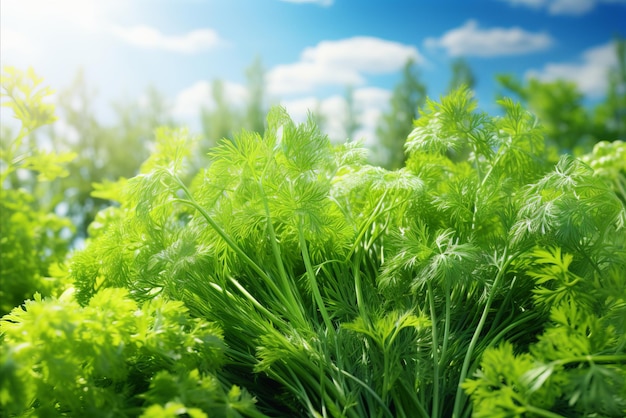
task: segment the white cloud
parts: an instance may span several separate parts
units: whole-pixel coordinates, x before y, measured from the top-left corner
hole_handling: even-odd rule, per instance
[[[24,24],[43,25],[47,26],[50,22],[60,23],[64,25],[78,26],[85,30],[94,31],[105,27],[110,16],[126,12],[128,8],[125,0],[109,0],[105,1],[93,0],[20,0],[18,1],[2,1],[2,13],[11,17],[11,23],[18,27]]]
[[[386,106],[390,100],[391,94],[389,90],[376,87],[366,87],[354,91],[354,98],[356,102],[366,107],[372,107],[370,106],[379,107]]]
[[[296,123],[301,123],[306,121],[309,114],[314,113],[320,114],[324,120],[323,131],[333,139],[338,140],[344,140],[343,121],[343,116],[345,113],[345,101],[343,97],[339,95],[333,95],[323,99],[310,96],[287,100],[283,100],[279,103],[285,108],[292,119]]]
[[[547,9],[550,14],[557,15],[582,15],[594,9],[599,3],[626,3],[626,0],[502,0],[514,6],[524,6],[536,9]]]
[[[288,100],[281,100],[280,105],[284,107],[294,122],[299,123],[306,121],[307,117],[310,112],[318,112],[321,108],[321,101],[315,97],[310,96]]]
[[[285,2],[301,4],[308,4],[308,3],[321,5],[322,6],[329,6],[333,4],[333,0],[280,0],[284,2]]]
[[[281,101],[281,105],[285,107],[294,121],[300,123],[305,121],[309,112],[319,112],[325,120],[324,131],[334,140],[343,141],[347,139],[356,140],[361,140],[367,145],[371,146],[375,144],[376,140],[375,130],[383,110],[387,107],[391,94],[390,90],[374,87],[365,87],[354,90],[354,105],[358,114],[358,121],[360,126],[352,138],[346,138],[344,127],[347,105],[345,99],[342,95],[334,95],[321,99],[311,96]]]
[[[355,139],[364,140],[365,144],[372,146],[376,144],[377,138],[376,133],[376,129],[383,111],[388,107],[391,94],[389,90],[371,87],[356,90],[354,94],[355,102],[357,107],[360,112],[359,122],[361,126],[355,134]]]
[[[418,62],[423,60],[415,47],[374,37],[354,37],[336,41],[322,41],[317,46],[306,48],[302,54],[303,61],[319,63],[327,67],[347,69],[355,71],[376,74],[392,72],[403,66],[407,59],[412,58]]]
[[[87,36],[100,32],[108,28],[111,16],[116,15],[128,15],[129,5],[126,0],[109,0],[105,1],[93,0],[12,0],[0,2],[0,44],[3,61],[20,62],[30,65],[36,65],[40,69],[47,66],[40,64],[51,61],[64,61],[73,48],[68,45],[68,40],[78,43]],[[60,44],[65,46],[59,49]]]
[[[531,78],[536,78],[543,81],[553,81],[559,79],[569,80],[575,83],[583,93],[591,97],[598,97],[605,94],[607,86],[607,73],[610,68],[617,65],[617,60],[615,50],[615,46],[613,42],[586,50],[577,62],[561,63],[550,63],[544,66],[543,70],[531,70],[526,73],[526,77]]]
[[[142,48],[155,49],[160,49],[175,52],[191,54],[210,49],[218,45],[221,41],[216,32],[211,29],[202,29],[194,30],[182,35],[166,35],[162,33],[157,29],[144,25],[127,28],[117,27],[113,27],[113,33],[125,41],[131,44]]]
[[[551,14],[557,15],[561,14],[574,15],[578,15],[583,14],[593,9],[597,1],[591,0],[554,0],[548,2],[546,6]]]
[[[449,31],[439,38],[427,38],[425,44],[429,47],[441,47],[447,50],[448,54],[452,56],[476,56],[487,57],[505,55],[516,55],[529,53],[549,48],[555,42],[548,33],[533,33],[518,27],[504,28],[499,27],[487,29],[480,28],[475,20],[469,20],[462,26]]]
[[[403,66],[408,59],[413,59],[417,62],[423,62],[423,58],[415,47],[395,42],[372,37],[355,37],[336,41],[323,41],[314,47],[307,48],[302,52],[300,61],[290,64],[280,65],[272,69],[268,74],[269,92],[279,95],[283,94],[309,92],[317,87],[332,85],[362,85],[365,81],[365,74],[382,74],[396,71]]]
[[[213,99],[213,88],[212,83],[205,81],[199,81],[180,92],[175,99],[172,114],[177,118],[185,121],[197,119],[201,108],[206,108],[210,110],[215,109],[215,103]],[[242,107],[246,102],[248,95],[246,87],[240,84],[227,81],[223,83],[224,92],[224,96],[230,105],[236,108]]]
[[[514,6],[524,6],[538,9],[542,7],[546,2],[546,0],[499,0],[505,2],[506,2]]]
[[[268,89],[271,94],[278,95],[311,91],[316,87],[327,85],[357,85],[361,84],[365,81],[363,76],[359,72],[349,69],[335,68],[329,67],[317,62],[298,62],[296,63],[276,66],[268,72],[267,76],[268,84]]]

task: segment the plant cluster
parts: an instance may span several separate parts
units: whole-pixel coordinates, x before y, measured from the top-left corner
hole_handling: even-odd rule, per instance
[[[31,416],[81,416],[110,417],[125,416],[160,417],[179,416],[186,413],[195,417],[207,417],[206,411],[217,417],[257,416],[251,396],[235,386],[227,387],[214,373],[224,362],[224,347],[221,332],[215,324],[190,316],[181,301],[167,301],[158,297],[142,304],[129,299],[127,290],[109,288],[101,291],[84,306],[80,306],[69,292],[58,298],[42,299],[39,295],[4,317],[2,327],[4,342],[8,348],[2,355],[2,389],[0,399],[4,413]]]
[[[3,366],[0,408],[15,414],[126,416],[300,416],[323,417],[571,417],[620,417],[626,414],[626,210],[619,193],[624,171],[616,160],[604,174],[593,170],[594,164],[604,164],[600,149],[585,162],[566,155],[553,165],[544,156],[543,132],[536,119],[519,105],[505,99],[500,102],[505,114],[496,118],[479,111],[470,91],[462,88],[436,102],[428,99],[406,143],[407,166],[394,172],[365,164],[366,151],[357,142],[334,146],[311,121],[297,126],[280,107],[270,110],[264,135],[245,130],[211,150],[211,164],[198,173],[188,173],[187,162],[194,152],[193,139],[183,130],[159,129],[155,149],[136,178],[99,187],[98,193],[120,203],[100,213],[92,225],[86,247],[70,256],[65,273],[75,286],[73,295],[29,301],[1,320]]]
[[[45,99],[53,93],[49,88],[41,87],[42,79],[35,74],[33,70],[22,71],[7,66],[1,77],[3,106],[12,110],[15,118],[19,120],[20,128],[16,135],[3,130],[0,145],[0,183],[2,187],[0,194],[0,315],[5,314],[38,291],[46,295],[51,295],[58,284],[50,277],[50,268],[64,259],[69,247],[69,235],[63,233],[72,230],[72,224],[66,219],[53,213],[36,198],[42,186],[59,177],[67,176],[66,163],[74,158],[74,154],[49,152],[27,143],[28,136],[37,129],[54,121],[54,107]]]

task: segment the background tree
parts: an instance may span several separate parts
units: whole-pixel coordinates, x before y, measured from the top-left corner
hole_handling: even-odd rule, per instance
[[[320,131],[325,132],[328,124],[328,117],[323,111],[321,101],[317,100],[315,105],[315,109],[309,111],[307,117],[311,119],[319,129]]]
[[[388,157],[380,164],[390,169],[397,169],[403,166],[405,161],[404,144],[413,127],[413,122],[418,116],[418,109],[425,103],[426,95],[426,86],[422,84],[414,60],[409,60],[404,66],[400,83],[394,89],[391,97],[389,110],[383,114],[376,131],[380,144],[387,153]]]
[[[584,96],[573,82],[565,80],[558,80],[550,82],[545,82],[535,79],[531,79],[525,84],[510,75],[501,75],[496,78],[498,82],[505,90],[504,96],[515,95],[528,109],[538,117],[544,127],[547,141],[562,150],[568,152],[573,152],[576,147],[588,147],[593,143],[589,118],[583,102]]]
[[[52,90],[40,86],[41,80],[32,70],[22,71],[7,66],[2,73],[0,95],[2,99],[3,112],[11,113],[21,124],[14,130],[3,125],[0,140],[0,254],[0,317],[37,292],[45,296],[53,295],[61,287],[63,280],[49,278],[52,266],[63,261],[69,249],[72,225],[69,220],[54,213],[49,202],[51,183],[69,174],[65,164],[76,156],[72,153],[58,153],[38,147],[32,132],[55,121],[54,106],[48,103]]]
[[[510,75],[499,75],[496,80],[504,89],[503,96],[515,95],[526,107],[538,117],[544,127],[547,141],[552,144],[561,152],[569,152],[579,154],[589,151],[594,144],[604,140],[609,141],[626,138],[626,45],[624,40],[617,40],[614,46],[618,64],[607,72],[608,83],[605,98],[597,104],[590,104],[588,100],[572,81],[562,80],[544,82],[537,79],[530,79],[525,83]]]
[[[261,60],[258,56],[246,70],[246,88],[248,96],[244,109],[239,108],[229,101],[224,82],[219,79],[213,80],[211,88],[211,98],[212,106],[201,108],[200,116],[204,140],[201,149],[203,155],[223,138],[232,139],[235,133],[242,128],[263,134],[265,127],[265,120],[268,108],[267,109],[265,70]]]
[[[246,70],[246,75],[248,96],[248,100],[244,122],[244,127],[249,130],[263,134],[265,127],[265,120],[267,112],[267,107],[265,94],[266,90],[265,75],[265,70],[260,57],[257,57]]]
[[[452,61],[451,65],[451,69],[452,73],[448,88],[448,93],[459,88],[462,86],[465,86],[472,90],[475,87],[476,81],[475,77],[471,68],[467,62],[464,58],[460,57]]]
[[[205,107],[201,108],[201,121],[204,137],[206,141],[203,147],[203,152],[211,148],[220,140],[224,138],[232,138],[235,128],[238,122],[237,116],[231,107],[226,98],[224,90],[224,84],[222,80],[217,79],[213,81],[211,91],[212,95],[213,109]]]
[[[600,138],[609,140],[614,139],[619,139],[626,140],[626,40],[622,39],[615,40],[616,66],[610,69],[608,77],[608,86],[605,100],[598,104],[594,110],[593,119],[594,124],[598,129]]]
[[[115,119],[111,124],[105,126],[97,119],[95,106],[96,92],[88,86],[83,73],[79,72],[70,86],[60,91],[58,98],[58,113],[64,122],[61,129],[49,129],[48,134],[51,143],[58,151],[71,151],[77,153],[77,158],[68,165],[69,176],[54,184],[51,190],[52,203],[60,213],[71,218],[76,227],[76,238],[85,238],[87,229],[97,212],[110,205],[110,201],[92,196],[93,184],[134,176],[149,153],[154,131],[160,125],[173,125],[166,102],[154,87],[149,88],[143,100],[132,101],[120,101],[113,104]]]
[[[344,94],[344,98],[346,106],[345,108],[344,125],[345,138],[349,140],[354,140],[355,133],[361,126],[359,122],[359,113],[355,103],[354,96],[354,87],[350,85],[351,86],[347,86]]]
[[[153,86],[149,86],[142,97],[137,100],[120,100],[112,104],[116,119],[112,127],[116,134],[124,136],[124,143],[131,139],[132,145],[137,148],[132,151],[141,153],[145,159],[148,153],[146,145],[152,141],[154,136],[154,130],[160,126],[168,126],[172,127],[176,125],[170,113],[171,109],[166,99],[158,89]],[[134,173],[138,169],[134,165],[130,170]],[[132,142],[132,137],[139,138]]]

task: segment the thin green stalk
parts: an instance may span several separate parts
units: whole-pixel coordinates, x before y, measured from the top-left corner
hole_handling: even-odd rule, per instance
[[[313,269],[302,225],[298,228],[300,245],[307,276],[314,298],[324,322],[331,336],[335,337],[335,330],[332,321],[331,321],[322,298],[317,281],[314,269]]]
[[[471,228],[473,230],[475,230],[476,219],[476,215],[478,212],[478,199],[481,192],[496,165],[498,164],[501,158],[504,154],[503,148],[500,148],[484,176],[481,179],[481,172],[479,166],[478,157],[476,157],[476,161],[477,173],[480,182],[476,191],[476,195],[473,206],[473,210]]]
[[[390,221],[389,211],[399,206],[399,203],[398,205],[394,205],[390,207],[387,211],[387,215],[383,224],[375,233],[371,235],[368,241],[364,247],[364,249],[369,250],[383,233],[384,233],[389,225]]]
[[[468,408],[468,409],[464,411],[462,417],[460,418],[470,418],[472,414],[471,408]]]
[[[381,407],[380,411],[389,417],[393,418],[393,415],[389,409],[387,405],[369,385],[356,377],[349,373],[344,370],[340,370],[340,373],[353,380],[358,384],[363,387],[367,393],[369,393],[372,397]]]
[[[284,322],[280,319],[264,306],[253,297],[235,278],[229,277],[228,279],[245,297],[247,299],[261,312],[265,315],[267,319],[271,320],[274,325]]]
[[[477,143],[477,139],[472,135],[468,135],[472,140],[472,147],[474,152],[475,158],[475,164],[477,175],[479,180],[482,181],[482,171],[480,165],[478,148]]]
[[[613,183],[615,187],[620,194],[621,194],[621,198],[626,201],[626,177],[625,177],[620,174],[619,173],[617,177]]]
[[[550,418],[566,418],[566,417],[559,414],[554,413],[541,408],[534,407],[533,405],[527,404],[525,402],[524,407],[529,413],[534,414],[541,417]]]
[[[379,212],[382,208],[387,191],[385,191],[382,195],[378,202],[376,206],[372,211],[370,216],[360,229],[358,235],[354,241],[354,244],[346,257],[346,261],[352,256],[360,244],[364,236],[369,228],[380,213]]]
[[[489,343],[485,345],[485,349],[493,347],[503,340],[505,335],[511,331],[517,328],[530,321],[541,318],[541,313],[539,313],[532,311],[534,312],[528,312],[520,319],[508,325],[503,329],[497,333],[494,337],[485,338]],[[523,335],[527,335],[527,331],[523,329]],[[509,341],[512,336],[509,336]]]
[[[439,370],[438,343],[437,322],[435,310],[434,296],[431,283],[427,280],[427,289],[429,300],[430,311],[431,313],[432,332],[433,344],[432,342],[433,364],[434,373],[433,380],[434,387],[433,390],[433,398],[431,416],[433,418],[437,418],[439,415],[439,396],[440,392],[439,385]]]
[[[270,236],[271,245],[276,264],[279,270],[279,276],[281,279],[283,291],[290,300],[291,309],[289,309],[289,313],[296,315],[299,322],[303,326],[307,324],[302,307],[302,305],[298,300],[290,281],[285,269],[281,252],[271,219],[269,206],[263,190],[262,184],[258,184],[264,197],[263,201],[267,219],[267,225]]]
[[[519,278],[515,275],[509,283],[509,289],[506,293],[505,297],[500,306],[509,306],[510,301],[516,293],[511,291],[511,290]],[[505,309],[499,309],[496,315],[493,320],[492,324],[495,326],[499,326],[503,316],[508,313],[509,314],[506,319],[511,319],[514,314],[513,310]]]
[[[563,366],[572,363],[601,363],[599,364],[608,363],[626,363],[626,355],[585,355],[587,356],[572,357],[553,361],[552,364],[559,365]]]
[[[0,184],[4,184],[4,182],[16,169],[19,164],[27,157],[27,153],[21,155],[15,156],[14,155],[19,149],[25,136],[29,134],[31,130],[29,130],[23,126],[21,126],[17,136],[11,143],[5,153],[3,157],[7,164],[5,170],[0,173]]]
[[[334,386],[322,384],[314,379],[313,374],[304,367],[300,368],[297,374],[291,367],[287,366],[287,370],[301,390],[301,392],[293,392],[298,397],[303,396],[308,399],[308,393],[315,393],[320,395],[321,406],[324,410],[326,404],[332,405],[332,409],[339,411],[340,409],[337,400],[342,401],[343,397],[339,394]],[[354,410],[350,408],[344,416],[348,416],[354,418],[358,418],[358,416]],[[303,381],[309,389],[308,391],[303,385]],[[327,387],[331,390],[328,391],[323,388]],[[305,362],[310,359],[305,358]]]
[[[388,394],[389,376],[390,372],[389,368],[389,359],[388,350],[383,346],[383,377],[382,394],[382,398],[385,403],[388,403]]]
[[[445,311],[444,332],[441,352],[439,368],[445,371],[445,364],[444,364],[447,360],[447,354],[448,342],[450,338],[451,309],[451,298],[450,291],[451,293],[450,285],[448,281],[446,281],[445,292]],[[442,373],[441,380],[441,393],[445,395],[446,385],[446,377],[445,373]],[[442,395],[441,402],[443,402],[444,397]],[[443,405],[440,405],[442,411],[443,409]]]
[[[261,267],[248,256],[232,239],[213,219],[209,213],[199,204],[197,202],[189,190],[179,177],[173,173],[169,173],[186,195],[187,199],[175,199],[175,200],[188,205],[197,210],[209,224],[236,254],[244,261],[257,273],[276,295],[286,306],[290,305],[289,301],[285,299],[285,295],[281,291],[276,285],[276,284]]]
[[[354,277],[354,283],[356,299],[358,309],[361,317],[364,321],[367,326],[371,325],[370,322],[369,315],[365,306],[362,285],[362,280],[361,276],[360,265],[361,257],[356,255],[353,261]]]
[[[513,258],[508,256],[508,247],[505,247],[502,258],[502,264],[495,279],[478,324],[475,330],[464,359],[457,388],[452,416],[454,418],[459,418],[465,397],[461,385],[465,380],[467,376],[474,352],[475,347],[484,327],[495,295],[508,266]]]
[[[577,250],[579,255],[586,259],[586,260],[594,269],[599,275],[601,277],[603,274],[602,270],[598,267],[597,263],[592,260],[588,253],[588,251],[586,251],[581,247],[581,243],[580,242],[576,242],[572,244],[576,250]]]
[[[302,383],[298,377],[291,368],[287,368],[287,370],[291,376],[293,380],[297,385],[299,389],[296,389],[293,385],[289,384],[285,378],[279,378],[275,380],[277,380],[290,389],[292,393],[298,397],[301,401],[305,403],[306,407],[311,415],[312,417],[316,412],[314,408],[308,395],[308,391],[303,387]]]
[[[406,392],[406,395],[410,397],[412,401],[411,407],[417,410],[419,418],[428,418],[429,416],[426,410],[423,405],[423,401],[419,400],[416,392],[412,391],[408,384],[405,380],[401,379],[400,384]],[[396,404],[406,399],[405,397],[402,397],[396,392],[392,395]],[[410,413],[415,414],[414,409]]]

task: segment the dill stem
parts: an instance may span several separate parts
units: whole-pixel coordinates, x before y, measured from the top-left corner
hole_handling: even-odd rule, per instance
[[[445,366],[444,362],[447,361],[447,349],[450,332],[451,312],[451,298],[450,294],[451,292],[450,285],[448,281],[446,281],[445,292],[445,313],[444,332],[442,346],[441,355],[439,360],[441,364],[439,366],[440,368],[445,370]],[[442,393],[445,393],[446,387],[446,377],[444,373],[441,377],[442,383]],[[443,396],[441,400],[443,403]]]
[[[495,279],[484,308],[481,317],[468,347],[463,363],[457,387],[452,416],[454,418],[459,418],[463,402],[465,399],[461,385],[465,380],[467,376],[477,342],[484,327],[496,292],[505,273],[506,269],[513,258],[508,256],[508,245],[504,250],[502,258],[502,264]]]
[[[267,227],[269,232],[272,249],[279,272],[279,275],[285,296],[289,299],[290,305],[288,312],[297,316],[297,319],[303,327],[306,323],[303,310],[291,285],[284,266],[283,259],[273,225],[271,219],[269,207],[262,184],[259,184],[264,198],[262,198],[267,218]]]
[[[315,273],[313,269],[302,225],[298,228],[299,238],[303,259],[305,266],[307,278],[308,278],[313,295],[323,320],[329,332],[333,337],[335,334],[335,330],[327,311],[320,292]]]
[[[194,198],[190,191],[178,176],[172,173],[169,173],[186,195],[187,199],[175,199],[196,209],[203,217],[207,222],[239,257],[240,257],[253,269],[285,304],[289,306],[289,303],[274,282],[263,269],[248,256],[233,240],[213,219],[210,215]]]
[[[389,376],[390,372],[389,367],[389,358],[388,347],[383,347],[383,381],[382,398],[384,402],[388,404],[389,384]]]
[[[364,382],[360,379],[349,373],[344,370],[339,370],[340,373],[359,384],[363,388],[365,392],[372,396],[372,397],[379,405],[381,409],[380,410],[381,414],[383,414],[393,418],[393,416],[387,405],[378,395],[372,388],[371,386]],[[424,417],[427,418],[427,416]]]
[[[528,404],[524,404],[524,408],[529,412],[538,416],[546,418],[565,418],[565,417],[559,414],[554,413],[541,408],[534,407],[533,405]]]
[[[434,386],[433,391],[433,399],[431,417],[435,418],[439,416],[439,374],[438,338],[437,331],[437,322],[435,310],[434,296],[431,283],[428,280],[427,284],[427,288],[429,299],[431,318],[432,339],[433,339],[432,345],[434,374],[433,379]]]

